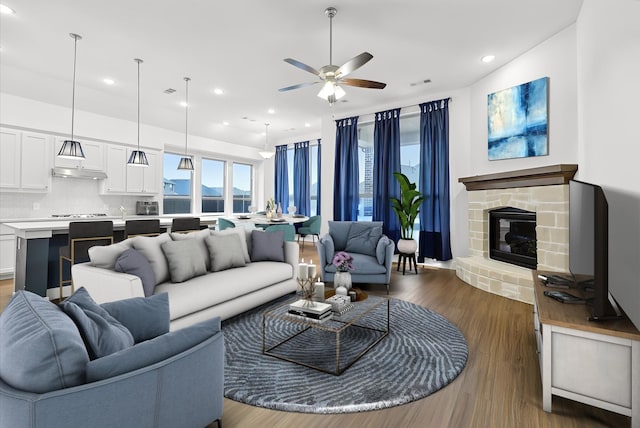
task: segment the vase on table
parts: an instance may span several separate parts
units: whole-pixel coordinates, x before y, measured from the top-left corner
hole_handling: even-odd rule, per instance
[[[346,271],[337,271],[334,276],[334,289],[338,290],[338,287],[344,287],[348,290],[351,289],[352,285],[351,276],[350,272]]]

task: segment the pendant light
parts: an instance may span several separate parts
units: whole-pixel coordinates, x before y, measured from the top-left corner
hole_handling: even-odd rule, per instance
[[[265,140],[264,151],[260,151],[259,153],[264,159],[268,159],[272,157],[275,153],[276,152],[270,151],[268,149],[268,128],[270,124],[269,123],[265,123]]]
[[[145,152],[140,150],[140,65],[143,61],[142,59],[136,58],[134,60],[137,64],[138,79],[137,80],[137,150],[133,150],[128,160],[127,165],[132,166],[148,167],[148,160],[146,156]]]
[[[74,129],[75,107],[75,91],[76,69],[77,45],[78,40],[83,39],[80,35],[72,33],[69,34],[74,40],[74,54],[73,77],[72,102],[71,131],[71,140],[65,140],[60,150],[57,155],[60,158],[76,160],[81,160],[86,159],[80,142],[74,140]]]
[[[188,98],[188,84],[191,79],[188,77],[184,77],[186,89],[185,92],[186,93],[185,98],[185,151],[184,156],[181,158],[177,170],[194,170],[192,159],[187,154],[188,129],[188,111],[189,107]]]

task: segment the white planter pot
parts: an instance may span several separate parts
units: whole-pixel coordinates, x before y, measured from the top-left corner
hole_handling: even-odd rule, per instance
[[[347,290],[348,290],[352,287],[351,276],[350,272],[345,272],[337,271],[334,276],[334,287],[337,291],[338,287],[343,287]]]
[[[417,248],[417,241],[413,239],[400,239],[397,243],[397,248],[400,253],[407,254],[413,254],[416,252]]]

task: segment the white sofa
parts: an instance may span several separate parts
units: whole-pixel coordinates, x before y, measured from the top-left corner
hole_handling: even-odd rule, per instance
[[[215,272],[208,271],[205,275],[194,277],[183,282],[160,281],[155,287],[153,294],[168,293],[170,309],[171,330],[179,329],[198,322],[218,316],[223,320],[296,290],[297,284],[295,277],[297,270],[299,251],[297,243],[284,241],[284,262],[272,261],[264,261],[248,262],[244,267],[236,267]],[[75,288],[85,287],[98,304],[127,298],[144,296],[142,278],[132,274],[117,272],[107,263],[99,263],[92,258],[91,262],[77,264],[72,267],[72,275]],[[106,248],[100,248],[102,252],[111,251],[110,258],[135,245],[134,240],[146,239],[146,244],[157,238],[137,237]],[[237,233],[245,236],[249,254],[251,253],[251,230],[238,229]],[[209,231],[193,232],[200,235],[210,233]],[[207,247],[203,246],[205,252]]]

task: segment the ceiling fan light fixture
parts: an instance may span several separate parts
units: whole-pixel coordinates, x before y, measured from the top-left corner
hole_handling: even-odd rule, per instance
[[[268,159],[274,156],[275,152],[273,151],[268,150],[268,128],[270,124],[268,123],[269,122],[265,123],[265,139],[264,150],[259,152],[260,156],[265,159]]]
[[[337,100],[345,96],[346,92],[339,86],[335,82],[327,81],[323,87],[317,95],[319,97],[328,101],[331,99]]]

